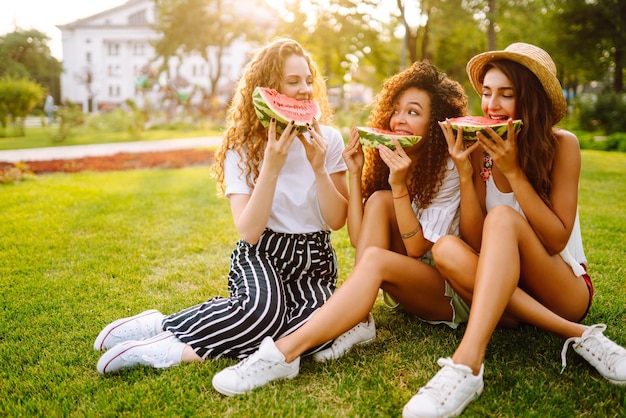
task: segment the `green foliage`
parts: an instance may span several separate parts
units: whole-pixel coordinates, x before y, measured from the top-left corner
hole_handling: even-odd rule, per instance
[[[313,0],[306,2],[292,0],[286,2],[284,9],[276,10],[276,14],[283,17],[276,30],[278,35],[291,37],[299,42],[312,54],[331,87],[338,86],[354,81],[378,88],[383,79],[397,72],[400,67],[399,53],[401,49],[400,40],[393,35],[393,26],[384,20],[390,16],[379,10],[375,11],[380,2],[373,0],[364,1],[356,0]]]
[[[3,318],[0,322],[0,416],[161,416],[184,417],[397,417],[410,397],[437,372],[437,357],[451,355],[464,331],[426,324],[409,315],[387,309],[379,298],[373,309],[378,335],[375,343],[357,348],[341,359],[322,365],[304,357],[299,375],[294,380],[275,382],[244,397],[223,397],[213,390],[209,381],[213,374],[236,361],[222,359],[164,369],[136,368],[114,376],[101,377],[94,368],[100,354],[92,349],[94,337],[109,321],[154,307],[168,314],[217,295],[227,295],[226,280],[228,258],[237,238],[226,199],[216,199],[216,189],[207,166],[176,170],[143,170],[101,173],[55,174],[3,187],[0,205],[0,281]],[[561,373],[561,340],[531,326],[512,330],[496,330],[485,357],[485,391],[466,411],[463,417],[621,417],[626,406],[625,388],[609,384],[572,351],[568,351],[568,367]],[[608,323],[607,336],[626,346],[626,273],[623,260],[626,252],[626,154],[584,151],[580,196],[581,226],[596,296],[585,324]],[[345,228],[333,234],[343,281],[351,269],[354,255]]]
[[[157,57],[163,59],[160,71],[169,74],[169,60],[174,57],[182,57],[195,53],[203,57],[207,62],[209,70],[209,96],[217,94],[217,85],[224,72],[226,63],[225,51],[237,40],[246,39],[254,41],[258,39],[260,30],[263,26],[262,22],[245,18],[238,12],[236,3],[222,0],[156,0],[157,24],[155,28],[161,36],[153,42]]]
[[[607,74],[612,74],[613,80],[612,84],[614,93],[623,91],[624,70],[624,57],[626,53],[626,2],[619,0],[597,0],[593,1],[581,0],[562,0],[554,2],[560,5],[556,10],[553,20],[557,42],[554,51],[561,50],[563,55],[572,58],[564,58],[568,64],[568,70],[577,74],[586,73],[586,80],[604,80]]]
[[[13,32],[0,36],[0,77],[28,78],[41,86],[55,95],[55,101],[59,102],[59,78],[61,71],[61,63],[53,57],[47,44],[49,37],[37,30],[24,30],[18,28]]]
[[[577,106],[578,110],[580,127],[585,130],[592,131],[599,130],[605,134],[611,134],[617,132],[626,132],[626,93],[619,94],[610,92],[603,92],[596,96],[592,95],[583,96],[577,99]]]
[[[15,78],[9,76],[0,78],[0,137],[5,136],[4,131],[10,121],[17,127],[17,136],[24,136],[23,123],[24,118],[38,105],[43,101],[45,92],[43,88],[36,83],[25,78]]]
[[[86,117],[79,105],[66,100],[66,102],[57,109],[57,117],[59,121],[58,131],[54,136],[55,141],[60,142],[65,141],[72,133],[73,129],[83,124]]]

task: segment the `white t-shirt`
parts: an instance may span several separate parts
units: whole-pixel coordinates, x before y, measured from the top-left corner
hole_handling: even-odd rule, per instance
[[[279,175],[274,195],[272,207],[267,227],[276,232],[287,233],[309,233],[330,229],[323,218],[319,205],[318,196],[314,173],[306,156],[305,150],[300,140],[296,138],[290,147],[286,161]],[[237,151],[229,150],[226,154],[224,170],[225,188],[225,195],[240,194],[252,194],[252,189],[246,184],[246,177],[250,175],[238,166],[241,157]],[[340,133],[333,127],[320,125],[321,133],[328,143],[326,158],[326,169],[329,174],[346,171],[347,167],[343,159],[344,142]],[[308,132],[303,135],[310,140]]]

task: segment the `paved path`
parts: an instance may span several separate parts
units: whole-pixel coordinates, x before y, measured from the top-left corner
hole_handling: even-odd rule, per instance
[[[64,146],[41,148],[0,151],[0,162],[41,161],[82,158],[85,157],[113,155],[119,153],[135,153],[165,151],[200,148],[215,148],[221,143],[221,137],[206,137],[149,141],[86,145]]]

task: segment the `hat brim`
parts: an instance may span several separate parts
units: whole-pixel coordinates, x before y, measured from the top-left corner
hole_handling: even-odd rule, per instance
[[[567,106],[559,79],[546,68],[546,64],[542,63],[527,55],[511,51],[490,51],[479,54],[472,58],[468,63],[466,67],[467,72],[473,87],[478,94],[482,95],[482,84],[480,81],[480,76],[485,66],[491,62],[499,60],[510,60],[518,63],[526,67],[535,74],[543,86],[552,105],[551,112],[555,123],[559,122],[566,114]]]

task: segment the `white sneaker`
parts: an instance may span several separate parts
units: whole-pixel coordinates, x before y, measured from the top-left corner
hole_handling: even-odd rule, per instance
[[[154,336],[161,332],[161,325],[164,315],[156,310],[148,310],[131,317],[118,319],[105,327],[98,335],[94,343],[94,350],[98,351],[109,349],[123,342],[141,340]]]
[[[363,323],[361,322],[335,339],[332,345],[328,348],[315,353],[313,355],[314,360],[318,362],[323,362],[340,358],[351,350],[354,345],[364,345],[373,341],[376,337],[376,332],[375,323],[372,315],[369,312],[367,323]]]
[[[478,376],[474,376],[470,367],[454,363],[451,358],[439,358],[438,363],[442,368],[427,384],[419,390],[403,408],[403,418],[436,418],[452,417],[460,415],[468,404],[481,395],[483,388],[483,376],[484,368],[482,364]]]
[[[563,346],[562,355],[562,372],[566,366],[566,354],[569,344],[573,342],[573,349],[593,366],[604,378],[617,385],[626,385],[626,349],[618,345],[603,335],[603,331],[607,328],[605,324],[595,324],[587,328],[581,337],[574,337],[567,339]]]
[[[102,355],[97,364],[97,371],[102,374],[119,372],[121,369],[143,365],[150,366],[156,368],[166,368],[180,363],[185,345],[171,331],[165,331],[149,339],[138,341],[128,341],[111,348]]]
[[[257,351],[236,365],[227,368],[215,374],[212,380],[213,387],[219,392],[227,396],[231,396],[245,393],[262,386],[274,380],[283,378],[290,379],[297,377],[299,371],[300,357],[296,358],[292,363],[286,363],[284,356],[275,345],[271,337],[265,337]]]

